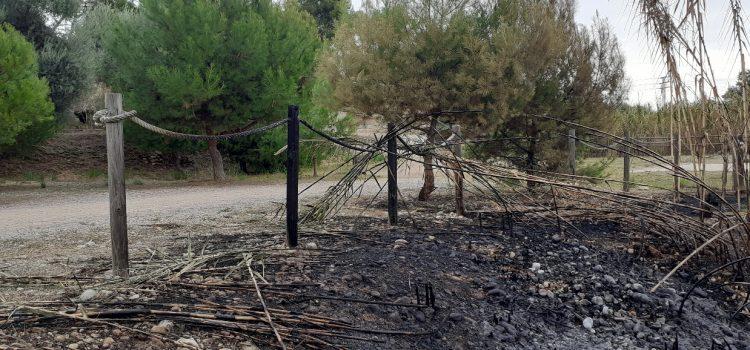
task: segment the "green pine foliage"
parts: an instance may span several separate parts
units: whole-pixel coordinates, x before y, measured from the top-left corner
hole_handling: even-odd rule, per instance
[[[336,24],[343,15],[347,13],[350,6],[350,0],[298,0],[300,7],[316,19],[319,34],[322,39],[330,39],[334,36]]]
[[[24,144],[33,144],[37,139],[22,138],[24,134],[38,138],[42,137],[50,124],[54,122],[53,113],[54,107],[49,98],[49,88],[46,80],[39,78],[39,70],[36,53],[32,44],[27,41],[21,34],[8,24],[2,24],[0,28],[0,154],[11,150],[20,143]]]
[[[627,86],[624,74],[624,58],[613,33],[605,21],[596,18],[593,28],[578,27],[574,18],[575,10],[573,1],[547,1],[509,0],[498,6],[485,8],[478,24],[488,41],[493,62],[499,63],[494,71],[504,73],[506,91],[501,99],[494,99],[495,118],[498,123],[493,137],[508,139],[512,141],[486,145],[480,150],[484,155],[505,157],[521,168],[559,171],[566,166],[566,150],[568,127],[561,123],[543,119],[538,116],[549,116],[594,127],[605,128],[611,123],[626,94]]]
[[[242,140],[237,140],[223,143],[221,149],[223,153],[229,156],[240,164],[240,170],[248,174],[268,173],[284,171],[286,158],[283,153],[276,155],[277,151],[283,148],[287,143],[286,128],[278,128],[262,135],[252,136]],[[327,109],[320,106],[327,104],[325,100],[330,99],[330,86],[322,80],[316,80],[311,87],[305,89],[302,93],[300,108],[301,112],[300,117],[318,129],[335,136],[345,136],[354,132],[356,127],[355,120],[348,114],[333,114]],[[300,166],[305,167],[312,167],[315,160],[319,163],[335,154],[342,149],[322,139],[303,125],[300,129]]]
[[[22,1],[0,1],[0,22],[11,24],[33,44],[38,54],[39,73],[49,82],[51,93],[51,98],[55,106],[56,115],[59,122],[63,121],[66,114],[70,113],[73,105],[91,83],[90,75],[86,72],[82,61],[85,57],[85,52],[79,50],[77,46],[70,42],[64,33],[63,27],[78,16],[81,8],[81,0],[27,0]],[[39,135],[29,135],[34,138]]]
[[[158,125],[181,132],[219,134],[262,125],[285,117],[288,103],[306,105],[305,99],[311,98],[309,79],[320,44],[313,19],[292,3],[280,5],[269,0],[246,1],[242,0],[213,1],[209,0],[144,0],[134,16],[119,18],[103,41],[112,68],[104,76],[111,88],[124,94],[125,108],[138,110],[143,118]],[[168,151],[191,151],[192,143],[167,140],[139,129],[127,128],[126,138],[148,148],[159,147]],[[241,149],[246,146],[252,148],[264,141],[257,138],[237,141],[222,148]]]
[[[345,19],[339,26],[330,46],[321,59],[318,71],[319,77],[331,82],[334,108],[349,109],[370,115],[380,115],[390,120],[397,119],[405,115],[445,110],[467,109],[481,105],[483,96],[490,94],[488,86],[483,86],[482,81],[486,72],[482,45],[472,34],[473,29],[467,16],[457,15],[448,19],[427,18],[414,15],[406,5],[397,4],[391,7],[356,13]],[[477,125],[484,122],[473,118]]]

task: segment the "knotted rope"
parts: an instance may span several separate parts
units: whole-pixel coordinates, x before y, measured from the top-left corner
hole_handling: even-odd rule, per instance
[[[134,116],[138,112],[134,111],[124,112],[120,114],[114,115],[110,115],[110,111],[106,109],[95,112],[93,118],[95,125],[99,126],[108,123],[114,123],[126,120]]]

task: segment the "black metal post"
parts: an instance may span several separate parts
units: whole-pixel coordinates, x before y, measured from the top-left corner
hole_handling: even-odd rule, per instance
[[[390,134],[394,131],[395,127],[393,123],[388,123],[388,132],[390,137],[387,142],[387,147],[388,153],[387,157],[388,179],[388,207],[389,223],[394,226],[397,225],[398,219],[398,196],[397,173],[397,148],[395,135]]]
[[[286,205],[287,213],[286,217],[287,233],[287,246],[291,248],[298,246],[298,192],[299,170],[299,107],[291,104],[288,108],[288,125],[287,164],[287,182]]]
[[[629,192],[630,186],[630,171],[631,165],[630,152],[631,148],[627,146],[623,146],[625,150],[623,154],[623,192]],[[626,142],[629,142],[630,140],[629,130],[625,129],[624,132],[624,138]]]

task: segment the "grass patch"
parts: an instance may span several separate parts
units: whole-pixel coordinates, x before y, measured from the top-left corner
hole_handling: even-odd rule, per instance
[[[86,171],[84,174],[85,177],[91,180],[96,179],[100,177],[102,177],[107,174],[106,173],[103,169],[94,168]]]
[[[46,179],[45,175],[39,173],[33,172],[27,172],[23,174],[23,178],[25,181],[34,182],[38,182],[41,189],[42,188],[46,188],[47,186]]]
[[[174,170],[170,172],[170,178],[175,181],[187,180],[189,177],[188,173],[184,171],[178,170]]]
[[[615,160],[614,158],[605,158],[587,162],[585,161],[579,161],[577,167],[576,171],[577,175],[589,177],[605,179],[610,177],[609,169],[612,164]]]
[[[132,178],[134,179],[130,179],[128,182],[129,185],[133,185],[137,186],[144,185],[144,181],[142,179],[138,178]]]
[[[631,157],[631,169],[630,180],[635,186],[642,185],[671,190],[674,182],[673,176],[665,170],[658,169],[649,159],[642,159]],[[624,167],[622,157],[614,158],[587,158],[580,161],[579,174],[583,176],[582,169],[589,167],[595,170],[600,171],[611,179],[622,180]],[[704,181],[713,188],[721,188],[722,184],[721,177],[721,171],[707,171],[705,175]],[[680,183],[683,190],[688,191],[693,190],[697,188],[693,182],[685,179],[680,179]],[[721,157],[715,156],[707,158],[707,164],[721,164]],[[692,167],[684,163],[690,162],[690,157],[683,157],[683,162],[682,166],[688,171],[692,172]],[[611,159],[603,170],[602,166],[607,159]],[[731,188],[731,177],[727,185]]]
[[[371,163],[382,163],[386,161],[386,157],[384,153],[378,153],[374,155],[371,161]]]
[[[30,172],[25,172],[23,175],[23,179],[26,181],[40,181],[45,178],[44,177],[43,175],[35,172]]]

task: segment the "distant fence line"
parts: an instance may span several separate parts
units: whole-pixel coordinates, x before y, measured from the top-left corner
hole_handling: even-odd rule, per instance
[[[578,152],[583,156],[588,157],[622,157],[622,153],[614,149],[600,146],[601,145],[610,145],[614,143],[614,139],[610,137],[600,137],[595,139],[580,140],[578,148]],[[660,155],[666,157],[671,155],[672,151],[672,139],[668,136],[651,136],[649,137],[631,137],[630,140],[640,146],[646,147]],[[724,137],[717,135],[709,135],[706,141],[706,155],[720,155],[730,148]],[[695,136],[688,138],[683,136],[681,139],[680,151],[681,155],[686,156],[692,155],[691,145],[689,141],[692,140],[693,146],[697,149],[701,148],[701,140],[704,136]]]

